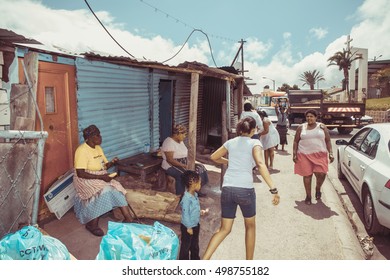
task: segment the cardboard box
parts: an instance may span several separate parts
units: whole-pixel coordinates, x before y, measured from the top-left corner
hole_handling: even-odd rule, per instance
[[[44,195],[44,199],[50,211],[55,214],[58,219],[59,219],[69,211],[74,205],[74,198],[76,194],[76,191],[73,185],[73,172],[74,171],[70,170],[59,178],[53,185]]]

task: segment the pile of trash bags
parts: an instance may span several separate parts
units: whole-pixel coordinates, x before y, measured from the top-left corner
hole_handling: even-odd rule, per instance
[[[179,239],[175,232],[169,228],[156,221],[153,225],[148,225],[132,223],[118,223],[109,221],[107,234],[102,239],[100,245],[100,250],[95,260],[176,260],[179,248]]]
[[[37,227],[31,226],[25,226],[18,231],[5,235],[0,241],[0,260],[69,260],[71,259],[69,251],[63,243],[57,239],[47,235],[43,235]]]

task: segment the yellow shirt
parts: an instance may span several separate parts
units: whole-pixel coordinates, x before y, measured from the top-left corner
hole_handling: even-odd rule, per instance
[[[76,150],[75,154],[74,165],[75,169],[82,169],[94,171],[104,170],[105,169],[105,165],[108,161],[104,154],[103,150],[102,150],[101,146],[97,145],[96,144],[95,148],[90,147],[87,143],[82,143]]]

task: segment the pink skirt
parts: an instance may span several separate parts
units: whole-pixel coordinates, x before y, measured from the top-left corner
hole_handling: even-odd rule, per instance
[[[328,171],[328,153],[326,152],[320,152],[309,154],[305,154],[297,152],[297,161],[294,166],[294,173],[303,176],[309,176],[313,174],[314,173],[325,173],[325,175]]]

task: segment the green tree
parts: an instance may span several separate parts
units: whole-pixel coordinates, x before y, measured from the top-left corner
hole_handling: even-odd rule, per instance
[[[329,58],[328,59],[329,63],[328,66],[332,66],[333,65],[338,66],[340,71],[343,71],[344,78],[343,82],[348,95],[348,100],[350,103],[351,99],[351,95],[349,91],[349,70],[351,67],[353,61],[363,58],[360,56],[355,56],[356,52],[353,53],[349,50],[343,49],[343,51],[339,51]]]
[[[386,87],[387,84],[390,83],[390,68],[384,68],[371,75],[370,79],[374,81],[375,83],[375,87],[378,88],[382,88]]]
[[[322,81],[325,80],[325,79],[321,73],[320,75],[320,72],[316,70],[312,70],[314,71],[306,71],[302,74],[300,76],[300,80],[304,82],[302,85],[302,86],[309,85],[310,89],[313,90],[315,85],[318,81]]]
[[[277,91],[281,91],[288,92],[290,90],[299,90],[300,88],[296,85],[295,84],[292,86],[288,85],[290,84],[284,83],[283,82],[282,86],[277,89]]]

